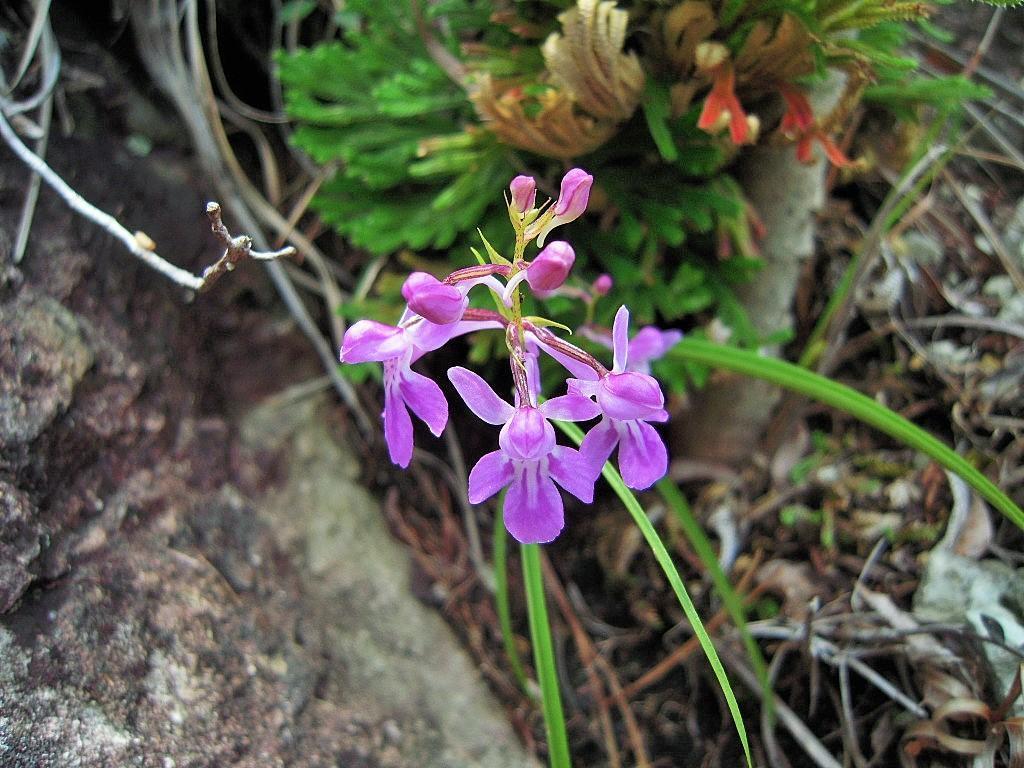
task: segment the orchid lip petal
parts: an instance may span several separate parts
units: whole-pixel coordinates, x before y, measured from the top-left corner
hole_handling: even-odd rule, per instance
[[[411,461],[413,450],[413,429],[412,422],[405,404],[399,393],[393,388],[387,388],[385,395],[385,405],[383,414],[385,438],[391,460],[397,465],[403,468],[407,467]]]
[[[537,462],[525,462],[516,467],[515,477],[509,487],[504,504],[504,522],[510,534],[521,543],[548,543],[558,536],[564,525],[564,509],[561,497],[551,478],[541,471]]]
[[[626,486],[636,490],[645,490],[667,473],[667,451],[661,438],[652,426],[642,421],[633,421],[625,424],[625,429],[622,434],[619,446],[619,468]]]
[[[448,377],[456,389],[458,393],[477,417],[492,425],[501,425],[507,423],[515,413],[514,407],[498,396],[490,386],[478,375],[467,369],[456,366],[448,370]]]

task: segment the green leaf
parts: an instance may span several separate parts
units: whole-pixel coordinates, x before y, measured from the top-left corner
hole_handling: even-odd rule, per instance
[[[741,599],[733,588],[719,561],[718,557],[705,533],[695,518],[684,496],[671,480],[663,477],[655,486],[674,514],[688,540],[710,576],[715,589],[739,633],[763,692],[762,699],[770,714],[774,699],[766,662],[759,647],[750,632],[746,618],[746,610]]]
[[[671,106],[668,86],[652,78],[648,78],[643,101],[643,111],[652,138],[663,160],[667,162],[675,162],[678,158],[678,151],[668,124],[668,120],[671,114]]]
[[[520,548],[531,638],[538,678],[542,695],[542,705],[548,741],[549,761],[550,768],[570,768],[571,762],[561,698],[559,680],[556,668],[550,628],[547,612],[539,548],[538,544],[523,544]]]
[[[530,694],[526,673],[515,644],[509,597],[507,560],[508,536],[503,520],[504,490],[498,500],[494,521],[493,542],[493,563],[496,589],[495,598],[504,649],[514,675],[523,691]]]

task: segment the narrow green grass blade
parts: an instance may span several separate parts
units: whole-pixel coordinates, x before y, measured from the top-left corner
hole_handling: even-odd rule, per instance
[[[550,768],[571,768],[571,763],[555,660],[546,604],[539,550],[539,546],[535,544],[521,545],[521,555],[531,638],[537,675],[542,694],[542,705],[548,742]]]
[[[677,344],[668,354],[676,359],[728,370],[761,379],[804,395],[849,414],[911,447],[924,453],[960,477],[1020,528],[1024,529],[1024,512],[1000,489],[966,460],[933,436],[901,416],[851,388],[787,362],[754,353],[693,338],[686,338]]]
[[[710,664],[724,695],[745,754],[748,766],[753,766],[746,730],[734,692],[713,644],[670,556],[667,549],[634,495],[625,485],[620,475],[610,462],[606,462],[602,474],[630,513],[666,576]],[[582,442],[583,432],[576,424],[568,422],[555,422],[556,426],[578,445]]]
[[[677,486],[667,478],[663,478],[655,486],[675,516],[688,540],[710,576],[714,587],[741,638],[752,666],[764,693],[762,699],[770,716],[774,698],[765,660],[747,625],[746,610],[741,599],[734,589],[728,577],[722,568],[716,553],[709,539],[695,518],[686,499]]]
[[[507,562],[508,536],[503,520],[503,493],[498,502],[494,520],[493,545],[492,553],[496,590],[495,598],[504,649],[514,675],[523,691],[531,695],[527,677],[515,645],[509,597]]]

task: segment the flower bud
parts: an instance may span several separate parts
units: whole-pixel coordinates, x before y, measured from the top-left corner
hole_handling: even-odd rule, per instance
[[[512,207],[521,214],[524,214],[531,210],[535,207],[536,193],[536,183],[533,177],[523,175],[519,175],[514,178],[510,184],[510,189],[512,197]]]
[[[593,181],[593,177],[582,169],[574,168],[567,172],[562,179],[559,196],[552,209],[550,218],[545,215],[540,220],[541,227],[535,228],[528,228],[527,233],[528,238],[536,234],[538,246],[543,247],[546,236],[555,227],[572,222],[581,216],[587,206]]]
[[[555,218],[559,219],[561,224],[571,222],[580,216],[586,209],[589,199],[590,190],[593,183],[593,176],[578,167],[567,172],[561,182],[559,197],[555,204],[554,210]]]
[[[575,258],[574,249],[565,241],[554,241],[544,248],[531,263],[526,271],[526,280],[534,291],[551,291],[561,286],[565,281],[574,263]]]
[[[461,318],[468,304],[468,298],[463,292],[452,286],[442,282],[430,274],[423,272],[414,272],[407,279],[402,288],[402,294],[412,311],[432,323],[444,325],[456,322]]]
[[[600,297],[604,296],[609,293],[613,285],[613,279],[608,273],[603,273],[594,280],[591,290],[594,295]]]

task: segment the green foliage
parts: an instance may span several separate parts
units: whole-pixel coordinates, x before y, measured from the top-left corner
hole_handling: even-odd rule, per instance
[[[521,84],[527,116],[555,86],[547,74],[539,43],[561,27],[556,14],[576,5],[572,0],[497,5],[489,0],[443,0],[431,3],[349,0],[337,15],[338,39],[278,57],[288,113],[298,123],[293,142],[319,163],[336,165],[337,171],[312,202],[320,216],[357,246],[378,255],[410,249],[448,262],[429,267],[442,274],[446,265],[465,265],[479,227],[500,251],[508,244],[502,195],[511,176],[524,169],[539,178],[542,190],[553,193],[566,164],[509,146],[479,117],[468,95],[483,74]],[[701,91],[680,110],[672,99],[679,73],[650,58],[649,34],[633,34],[626,49],[637,49],[646,70],[645,87],[636,112],[616,127],[614,138],[571,162],[592,172],[596,179],[594,215],[559,234],[577,247],[577,274],[608,272],[615,280],[615,291],[600,307],[607,314],[621,301],[629,304],[638,322],[681,323],[695,315],[720,317],[743,347],[763,344],[733,293],[734,286],[752,279],[760,266],[751,218],[740,187],[727,173],[738,149],[696,127],[704,99]],[[798,21],[786,36],[805,47],[786,56],[811,55],[812,70],[803,80],[819,78],[828,67],[851,67],[873,78],[863,97],[905,119],[916,119],[924,105],[946,110],[986,93],[963,78],[922,78],[915,61],[901,54],[906,38],[904,18],[922,18],[923,4],[888,0],[724,0],[714,5],[718,27],[708,34],[738,55],[744,45],[785,18]],[[678,5],[670,0],[622,0],[637,31]],[[293,0],[284,9],[298,20],[310,13],[310,3]],[[671,381],[698,378],[696,366],[674,367]],[[377,287],[384,305],[398,305],[397,284],[385,290]],[[506,13],[500,24],[493,21],[495,10]]]
[[[542,696],[542,707],[548,740],[549,764],[552,768],[570,768],[571,764],[567,735],[561,701],[560,685],[556,667],[551,633],[547,612],[539,546],[535,544],[524,544],[520,547],[532,647]]]
[[[890,111],[900,120],[915,122],[919,121],[922,107],[931,107],[942,116],[958,111],[966,101],[989,98],[991,92],[961,75],[947,76],[929,76],[918,73],[918,63],[915,59],[896,55],[904,46],[908,38],[906,25],[887,21],[861,32],[855,42],[859,49],[874,60],[875,81],[865,89],[863,97],[866,102],[880,106]]]
[[[475,228],[500,195],[511,170],[504,152],[489,133],[460,131],[473,112],[462,88],[433,60],[416,28],[410,2],[381,3],[359,0],[346,4],[350,23],[343,28],[342,40],[278,56],[289,115],[300,124],[292,140],[319,163],[339,162],[339,171],[314,200],[314,208],[353,243],[376,254],[404,248],[448,248],[461,233]],[[453,0],[432,6],[430,14],[447,13],[448,49],[457,49],[456,33],[466,26],[484,24],[490,12],[488,4]]]

